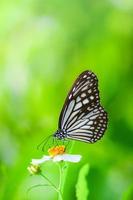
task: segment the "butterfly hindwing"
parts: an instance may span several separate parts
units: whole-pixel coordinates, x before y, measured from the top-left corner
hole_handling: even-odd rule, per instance
[[[107,127],[107,115],[103,108],[100,105],[99,107],[95,107],[93,111],[92,111],[86,115],[81,119],[77,120],[71,127],[71,128],[67,130],[68,137],[69,139],[73,139],[88,142],[93,143],[100,139],[103,135],[103,134]]]

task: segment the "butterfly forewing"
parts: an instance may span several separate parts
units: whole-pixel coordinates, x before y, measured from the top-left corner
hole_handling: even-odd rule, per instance
[[[85,71],[77,78],[70,91],[66,99],[62,110],[60,115],[59,122],[59,129],[64,130],[67,132],[67,138],[84,141],[87,142],[94,142],[101,138],[106,128],[107,124],[107,115],[103,108],[100,105],[100,101],[98,87],[98,81],[96,76],[93,72],[89,71]]]
[[[60,115],[59,122],[59,128],[63,128],[66,121],[69,120],[71,120],[71,118],[69,119],[69,115],[78,113],[79,115],[79,111],[85,109],[93,109],[93,108],[97,101],[98,104],[99,102],[99,93],[97,87],[97,79],[93,72],[87,71],[85,71],[77,78],[70,91],[66,99],[62,110]]]

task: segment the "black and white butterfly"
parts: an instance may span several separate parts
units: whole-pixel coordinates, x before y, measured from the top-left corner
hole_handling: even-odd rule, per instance
[[[70,139],[77,140],[90,143],[93,143],[100,139],[103,135],[107,127],[107,123],[108,121],[107,117],[107,113],[104,109],[100,104],[99,92],[98,87],[98,80],[96,76],[93,72],[87,70],[80,74],[79,76],[74,83],[66,99],[60,115],[58,124],[58,128],[57,132],[53,135],[56,138],[60,140],[66,139]]]

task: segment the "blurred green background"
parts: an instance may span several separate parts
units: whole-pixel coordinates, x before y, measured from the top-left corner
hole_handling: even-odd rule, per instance
[[[46,0],[14,0],[10,1],[2,0],[0,2],[0,199],[5,200],[27,200],[26,191],[31,185],[44,182],[39,176],[31,177],[26,169],[31,159],[42,156],[42,152],[37,151],[36,147],[40,142],[43,137],[51,134],[57,129],[58,117],[67,93],[76,77],[83,71],[87,69],[91,70],[97,74],[99,81],[99,85],[101,102],[109,114],[109,123],[108,128],[102,140],[92,145],[76,142],[73,149],[73,153],[84,155],[82,161],[77,164],[70,164],[63,193],[64,200],[72,200],[76,199],[76,186],[79,170],[84,164],[89,163],[90,169],[86,178],[89,191],[88,200],[133,200],[133,194],[133,105],[133,61],[132,57],[133,47],[133,22],[132,18],[133,8],[133,2],[129,0],[103,0],[99,1],[73,0],[74,1]],[[40,187],[30,192],[29,199],[36,200],[57,200],[57,195],[52,189]],[[58,174],[55,165],[51,163],[47,163],[44,167],[45,173],[54,181],[58,181]],[[83,195],[83,200],[86,200]]]

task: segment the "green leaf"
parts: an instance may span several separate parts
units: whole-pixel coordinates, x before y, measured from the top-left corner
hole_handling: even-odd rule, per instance
[[[131,185],[124,193],[123,195],[123,199],[121,200],[132,200],[133,198],[133,185]]]
[[[83,165],[79,172],[78,180],[76,186],[76,192],[77,200],[87,200],[88,194],[89,196],[89,191],[87,183],[86,176],[88,175],[89,169],[89,164],[85,164],[84,167]]]

